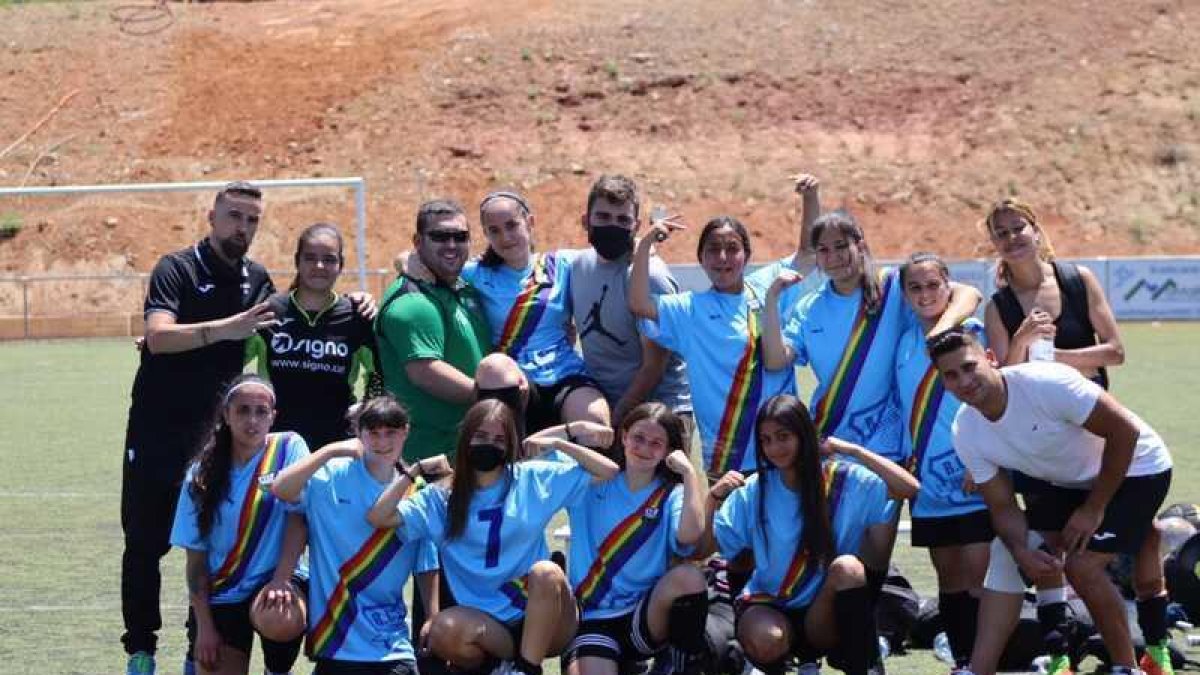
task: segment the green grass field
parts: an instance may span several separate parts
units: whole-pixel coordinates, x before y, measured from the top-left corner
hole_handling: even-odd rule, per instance
[[[137,358],[129,339],[0,343],[0,431],[0,620],[0,673],[117,673],[124,667],[124,657],[118,639],[122,631],[119,598],[121,535],[119,519],[120,463],[129,390]],[[1171,446],[1177,466],[1170,501],[1200,500],[1191,478],[1200,476],[1200,439],[1188,426],[1195,398],[1186,379],[1196,376],[1200,362],[1195,345],[1200,342],[1200,324],[1123,325],[1130,363],[1114,372],[1114,394],[1154,425]],[[185,639],[182,626],[186,610],[182,556],[174,552],[164,560],[164,629],[160,635],[159,669],[164,674],[179,673]],[[935,592],[932,571],[923,552],[910,549],[903,534],[895,558],[923,595]],[[900,675],[947,671],[926,651],[888,660],[888,672]],[[309,673],[307,663],[296,672]],[[801,378],[806,393],[809,380]]]

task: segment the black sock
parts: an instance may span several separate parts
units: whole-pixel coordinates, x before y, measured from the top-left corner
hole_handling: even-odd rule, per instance
[[[1054,602],[1043,605],[1039,605],[1037,610],[1039,623],[1043,633],[1044,648],[1049,656],[1061,656],[1066,654],[1069,628],[1067,624],[1067,602]]]
[[[670,644],[689,656],[707,653],[708,646],[705,632],[708,613],[708,598],[707,591],[679,596],[673,602],[669,610],[668,640]]]
[[[534,664],[525,659],[522,655],[518,653],[514,660],[514,668],[518,671],[527,675],[542,675],[543,671],[541,665]]]
[[[872,607],[877,603],[883,586],[885,584],[888,574],[888,570],[874,570],[866,567],[865,571],[866,577],[866,587],[869,591],[869,596]]]
[[[1166,613],[1168,598],[1165,594],[1137,601],[1137,620],[1142,632],[1146,645],[1157,645],[1164,641],[1168,636]]]
[[[939,609],[953,656],[957,666],[964,667],[969,663],[977,627],[978,600],[965,590],[960,592],[939,594]]]
[[[873,605],[870,589],[864,586],[838,591],[834,599],[834,618],[838,636],[837,652],[840,656],[841,665],[846,675],[865,675],[871,667],[878,662],[878,646],[877,633],[872,609]]]

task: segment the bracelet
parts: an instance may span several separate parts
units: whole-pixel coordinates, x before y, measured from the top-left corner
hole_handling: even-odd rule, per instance
[[[567,438],[567,440],[573,443],[577,443],[577,439],[571,431],[570,422],[566,422],[564,426]]]
[[[423,473],[423,469],[421,468],[420,461],[415,462],[404,472],[406,477],[408,477],[411,482],[416,482],[418,476],[413,476],[413,470],[415,469]]]
[[[209,327],[205,326],[200,329],[199,333],[201,345],[202,347],[210,344]]]

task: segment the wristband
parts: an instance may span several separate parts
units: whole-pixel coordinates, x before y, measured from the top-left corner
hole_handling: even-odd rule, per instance
[[[420,461],[415,462],[404,472],[411,482],[416,482],[418,476],[413,475],[413,470],[415,469],[423,474],[423,470],[421,466]]]

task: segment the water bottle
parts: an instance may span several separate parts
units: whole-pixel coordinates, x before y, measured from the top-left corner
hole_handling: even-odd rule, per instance
[[[939,632],[935,637],[933,644],[933,649],[935,657],[939,660],[952,666],[956,665],[956,661],[952,652],[947,634],[944,632]]]
[[[1052,339],[1042,337],[1035,340],[1030,344],[1028,351],[1028,361],[1055,361],[1055,348]]]

